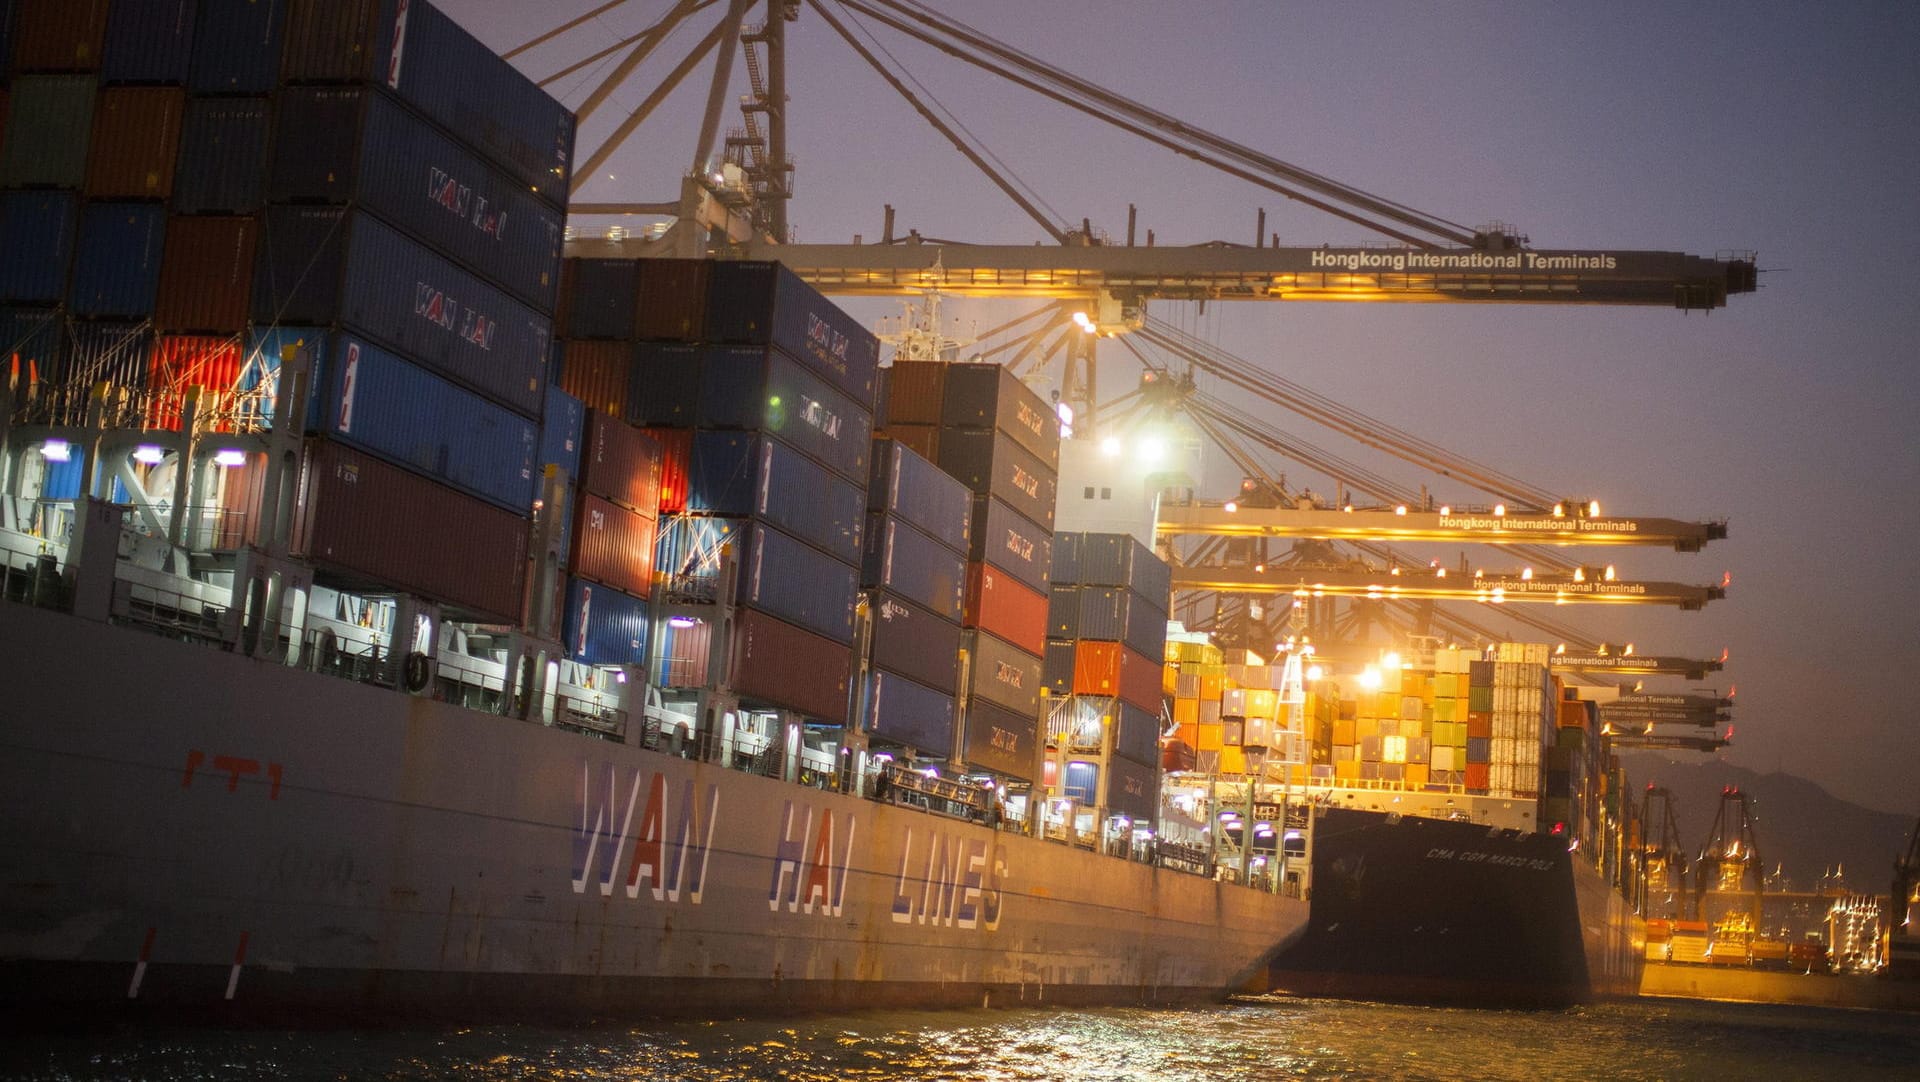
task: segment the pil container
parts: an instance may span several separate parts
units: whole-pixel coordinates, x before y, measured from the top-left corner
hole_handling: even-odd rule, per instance
[[[989,495],[972,496],[973,528],[969,554],[971,560],[989,563],[1009,573],[1032,589],[1044,591],[1052,579],[1053,546],[1051,533],[1020,514],[1004,501]]]
[[[576,490],[572,538],[568,564],[574,575],[638,596],[648,595],[651,589],[656,552],[656,528],[653,520],[597,496]]]
[[[615,416],[631,417],[629,390],[631,382],[631,348],[627,343],[579,340],[567,340],[559,344],[557,385],[583,401],[588,408]]]
[[[284,38],[287,0],[198,0],[198,10],[190,64],[189,85],[195,94],[265,94],[273,90],[278,80]]]
[[[607,413],[592,411],[586,426],[586,441],[581,455],[579,485],[582,491],[602,496],[649,519],[657,518],[659,501],[661,448],[644,433]]]
[[[184,84],[189,75],[198,4],[197,0],[112,0],[107,17],[100,74],[103,83]]]
[[[1149,711],[1124,701],[1119,703],[1115,717],[1114,750],[1117,755],[1138,764],[1155,765],[1160,761],[1159,737],[1161,729],[1159,711]]]
[[[400,590],[448,606],[450,617],[501,623],[512,622],[522,610],[527,559],[527,519],[382,461],[374,456],[327,440],[310,440],[305,448],[294,512],[292,552],[315,563],[325,582],[363,591]]]
[[[849,564],[860,562],[866,513],[864,494],[858,485],[832,473],[769,435],[721,431],[695,433],[692,446],[691,479],[687,509],[694,512],[753,517],[770,523]]]
[[[1108,765],[1107,811],[1110,816],[1123,816],[1131,819],[1137,824],[1149,824],[1158,816],[1160,775],[1158,763],[1143,763],[1125,758],[1111,760]]]
[[[574,137],[573,113],[444,14],[422,0],[290,0],[282,74],[286,83],[369,82],[389,90],[505,169],[520,183],[557,208],[565,204]]]
[[[152,311],[160,272],[166,226],[166,208],[155,204],[117,203],[90,203],[81,212],[68,305],[75,314],[92,317],[142,317]]]
[[[1058,471],[1060,422],[1053,408],[1007,368],[999,364],[960,363],[947,366],[939,423],[946,427],[991,429],[1006,433],[1023,448],[1040,458],[1049,469]]]
[[[172,207],[182,214],[241,214],[255,212],[262,204],[271,126],[271,110],[267,98],[211,98],[189,99],[182,124],[179,155],[173,179]]]
[[[1130,588],[1164,613],[1171,594],[1171,568],[1136,538],[1127,534],[1086,533],[1080,538],[1076,581],[1086,584]]]
[[[866,711],[860,728],[875,737],[909,747],[935,758],[946,758],[955,742],[955,701],[953,695],[935,690],[893,673],[876,671],[869,675],[866,693]]]
[[[178,216],[170,221],[154,313],[155,325],[165,331],[196,333],[238,334],[245,329],[255,275],[254,262],[260,235],[259,221],[254,217]]]
[[[896,360],[887,367],[885,408],[889,425],[905,424],[936,427],[942,424],[947,371],[953,366],[944,362]]]
[[[706,333],[710,341],[771,346],[802,361],[870,415],[873,409],[879,346],[877,337],[781,263],[756,261],[719,261],[710,269]]]
[[[643,426],[690,428],[697,423],[704,346],[683,344],[644,342],[634,346],[619,344],[631,357],[630,381],[626,388],[626,416],[630,422]]]
[[[0,251],[7,254],[0,262],[0,301],[53,304],[62,300],[66,292],[68,273],[73,254],[78,204],[71,193],[56,191],[0,191]]]
[[[536,458],[539,436],[537,424],[355,335],[336,334],[313,384],[307,430],[373,453],[518,514],[530,509],[537,488]]]
[[[595,665],[636,665],[645,663],[650,623],[649,607],[645,600],[584,579],[570,578],[567,582],[562,618],[562,637],[570,659]]]
[[[1009,434],[997,430],[949,429],[940,432],[937,460],[941,468],[966,484],[974,493],[996,496],[1032,522],[1051,531],[1057,495],[1055,471],[1040,458],[1019,445]]]
[[[830,724],[844,724],[848,721],[852,655],[846,644],[809,632],[765,613],[750,610],[740,614],[735,626],[730,684],[743,700],[789,709]]]
[[[558,465],[573,481],[579,478],[587,409],[580,399],[556,387],[548,387],[541,429],[539,465]]]
[[[283,89],[277,100],[279,130],[299,135],[281,140],[275,150],[267,193],[271,202],[352,204],[366,209],[545,315],[554,312],[562,250],[564,215],[516,183],[510,174],[470,151],[392,97],[368,87],[305,87]]]
[[[1042,672],[1041,659],[999,639],[989,633],[975,630],[964,633],[962,644],[969,660],[968,686],[971,699],[984,699],[1014,711],[1024,717],[1037,718]]]
[[[1130,590],[1111,587],[1085,586],[1077,590],[1079,607],[1077,634],[1082,639],[1124,643],[1133,650],[1148,657],[1160,657],[1164,651],[1167,615]]]
[[[915,528],[893,517],[869,512],[865,540],[865,553],[860,575],[861,585],[871,588],[885,588],[927,608],[946,619],[958,621],[962,614],[966,570],[964,559]]]
[[[699,342],[705,338],[707,299],[712,261],[704,259],[679,259],[655,258],[639,261],[634,282],[633,334],[641,340]]]
[[[5,146],[0,148],[0,185],[9,188],[39,187],[77,189],[84,185],[96,93],[93,75],[47,75],[15,77],[9,90]]]
[[[763,523],[753,523],[737,580],[737,603],[764,611],[837,643],[848,644],[852,641],[854,601],[859,586],[857,569]]]
[[[1043,654],[1047,632],[1047,598],[988,564],[971,562],[968,566],[968,581],[962,622],[964,626],[988,631],[1023,650],[1036,655]]]
[[[637,260],[567,259],[564,309],[567,314],[562,333],[570,339],[602,339],[626,341],[633,337]]]
[[[885,512],[913,525],[956,552],[967,552],[972,528],[973,510],[972,497],[967,488],[930,461],[898,441],[885,438],[874,439],[867,488],[869,510]]]
[[[969,767],[1019,781],[1032,781],[1039,730],[1037,718],[981,698],[969,700],[964,726],[963,757]]]
[[[544,391],[551,332],[548,318],[369,214],[343,207],[271,207],[263,217],[265,238],[254,289],[253,310],[258,321],[347,325],[439,372],[530,417],[538,417]]]
[[[24,0],[17,5],[13,30],[13,71],[21,73],[48,72],[97,72],[100,66],[109,5],[105,0]]]
[[[868,593],[868,609],[871,628],[870,662],[875,669],[897,673],[939,691],[952,694],[958,691],[957,669],[962,630],[957,624],[889,591],[875,590]]]
[[[98,92],[94,112],[84,193],[91,199],[166,199],[171,195],[179,149],[186,92],[179,87],[108,87]]]
[[[872,435],[870,408],[835,390],[814,373],[779,351],[753,347],[710,347],[702,356],[697,427],[755,430],[775,434],[790,445],[855,482],[866,482]]]

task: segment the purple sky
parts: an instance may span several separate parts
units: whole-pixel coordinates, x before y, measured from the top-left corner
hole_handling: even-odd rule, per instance
[[[1920,240],[1920,8],[1908,3],[1625,3],[1602,5],[971,0],[942,7],[982,31],[1154,107],[1354,186],[1465,224],[1511,221],[1539,247],[1760,252],[1761,290],[1707,316],[1665,309],[1279,304],[1156,305],[1156,313],[1325,394],[1506,472],[1631,514],[1731,520],[1732,538],[1697,554],[1587,549],[1631,577],[1705,583],[1733,571],[1732,595],[1702,611],[1552,609],[1549,615],[1653,652],[1705,657],[1731,648],[1733,662],[1714,686],[1738,685],[1736,764],[1806,775],[1843,797],[1891,811],[1920,812],[1920,726],[1912,708],[1920,675],[1920,580],[1905,550],[1920,534],[1919,286],[1905,268]],[[1257,207],[1285,245],[1376,241],[1363,230],[1177,158],[886,33],[888,48],[1064,218],[1124,235],[1129,202],[1164,244],[1252,240]],[[879,236],[883,203],[896,206],[900,228],[961,240],[1030,244],[1043,235],[851,54],[812,11],[789,27],[792,154],[799,165],[793,221],[802,242]],[[584,195],[593,199],[668,199],[690,158],[706,75],[686,85]],[[486,42],[504,49],[598,1],[440,0]],[[668,0],[639,0],[524,63],[542,75],[658,17]],[[1279,425],[1349,458],[1358,450],[1298,420]],[[615,97],[631,108],[678,54],[673,54]],[[1011,313],[977,302],[958,313],[987,327]],[[848,307],[870,319],[898,308],[868,301]],[[610,123],[600,119],[583,131],[582,157]],[[588,85],[578,79],[554,88],[577,104]],[[1396,466],[1384,472],[1415,486],[1432,479]],[[1463,502],[1477,495],[1438,484],[1435,495]]]

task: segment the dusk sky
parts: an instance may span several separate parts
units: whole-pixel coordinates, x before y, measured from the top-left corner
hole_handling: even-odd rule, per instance
[[[983,32],[1153,107],[1339,181],[1466,225],[1511,222],[1539,248],[1759,253],[1760,290],[1708,315],[1653,308],[1274,303],[1156,304],[1151,312],[1310,388],[1511,475],[1630,514],[1730,522],[1731,539],[1692,556],[1654,550],[1584,550],[1629,577],[1706,584],[1733,573],[1731,594],[1700,612],[1564,607],[1545,614],[1649,653],[1732,659],[1708,686],[1738,689],[1732,763],[1808,776],[1841,797],[1891,812],[1920,813],[1920,575],[1908,550],[1920,536],[1919,288],[1911,266],[1920,238],[1920,8],[1910,3],[1323,4],[1118,0],[968,0],[939,7]],[[1120,239],[1131,202],[1162,244],[1252,241],[1259,207],[1284,245],[1375,243],[1382,237],[1150,146],[877,28],[891,52],[1068,223],[1085,217]],[[1034,243],[1044,235],[851,53],[811,9],[789,28],[789,129],[798,195],[790,216],[802,243],[877,239],[888,202],[902,231],[976,242]],[[690,160],[707,78],[702,70],[582,194],[593,201],[670,199]],[[504,50],[600,1],[438,0],[483,41]],[[638,0],[520,61],[537,78],[653,21],[670,0]],[[631,109],[713,20],[702,15],[615,97]],[[1366,458],[1354,445],[1276,412],[1277,425],[1346,457]],[[1382,472],[1460,503],[1482,495],[1391,464]],[[984,329],[1016,311],[974,301],[955,310]],[[604,114],[584,129],[577,158],[596,146],[613,120]],[[576,105],[592,84],[580,76],[551,88]],[[1131,356],[1107,345],[1102,362],[1131,379]],[[897,303],[848,304],[870,322]],[[1457,549],[1405,550],[1455,560]]]

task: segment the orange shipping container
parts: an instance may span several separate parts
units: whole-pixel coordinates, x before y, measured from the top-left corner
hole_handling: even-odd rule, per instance
[[[1117,643],[1083,641],[1076,644],[1073,692],[1081,695],[1114,696],[1118,694],[1120,686],[1121,645]]]
[[[171,194],[185,102],[185,89],[175,87],[109,87],[101,90],[96,101],[84,194],[91,199],[167,199]]]
[[[665,514],[677,514],[685,512],[690,488],[689,468],[694,430],[651,427],[640,430],[661,446],[659,492],[659,512]]]
[[[1048,604],[1047,597],[1029,588],[998,569],[980,562],[969,562],[962,625],[967,627],[983,629],[1032,654],[1045,654]]]
[[[1219,702],[1222,698],[1225,688],[1224,677],[1217,675],[1202,675],[1200,699]]]
[[[1235,746],[1224,746],[1220,749],[1219,772],[1223,774],[1245,774],[1247,770],[1245,754],[1243,748]]]
[[[109,5],[108,0],[26,0],[22,3],[5,6],[18,9],[14,38],[13,71],[18,72],[93,72],[100,68]]]
[[[1403,779],[1408,787],[1414,789],[1424,788],[1429,779],[1429,767],[1425,764],[1408,763],[1404,768]]]
[[[1224,745],[1224,737],[1223,726],[1216,724],[1202,724],[1197,727],[1196,748],[1201,751],[1219,751]]]
[[[1465,785],[1470,790],[1484,790],[1488,788],[1490,769],[1489,764],[1468,762],[1465,768]]]
[[[1466,716],[1466,737],[1479,739],[1491,737],[1492,721],[1491,712],[1469,711]]]
[[[1197,747],[1199,725],[1193,722],[1186,722],[1177,724],[1175,739],[1185,743],[1190,746]]]
[[[170,430],[179,429],[185,395],[194,387],[204,387],[226,398],[238,382],[242,358],[239,342],[236,338],[204,336],[162,336],[156,341],[150,360],[147,386],[154,394],[154,405],[146,421],[151,427]],[[227,432],[231,425],[223,424],[216,429]]]
[[[572,340],[564,343],[559,384],[562,390],[582,400],[588,407],[622,419],[626,417],[633,345],[625,342]]]
[[[1357,724],[1354,720],[1337,720],[1333,723],[1332,732],[1332,743],[1339,745],[1352,745],[1358,743]]]
[[[1199,704],[1197,699],[1185,698],[1174,698],[1173,703],[1173,719],[1178,724],[1192,724],[1197,723],[1199,716]]]

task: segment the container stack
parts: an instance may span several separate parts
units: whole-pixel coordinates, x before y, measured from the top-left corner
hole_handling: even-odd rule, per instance
[[[595,665],[644,665],[651,623],[648,602],[653,583],[661,467],[661,447],[639,430],[608,414],[585,409],[584,441],[577,457],[577,483],[569,501],[567,540],[561,544],[568,576],[562,602],[562,637],[571,658]],[[549,397],[560,405],[548,415],[560,427],[579,401],[555,389]]]
[[[1305,785],[1310,772],[1308,762],[1290,762],[1283,777],[1278,765],[1289,748],[1296,759],[1311,738],[1313,761],[1323,764],[1329,754],[1323,734],[1339,704],[1323,685],[1308,688],[1302,714],[1303,733],[1291,732],[1279,691],[1284,666],[1271,664],[1245,650],[1227,652],[1207,642],[1172,638],[1166,644],[1167,692],[1171,697],[1173,736],[1161,749],[1165,769],[1244,777],[1249,771],[1246,747],[1265,748],[1269,757],[1262,772],[1267,779]],[[1316,766],[1314,773],[1331,776]]]
[[[1168,603],[1171,596],[1171,568],[1136,539],[1127,534],[1070,533],[1057,535],[1048,616],[1044,677],[1051,693],[1062,697],[1051,710],[1048,742],[1069,754],[1076,749],[1098,750],[1109,773],[1108,806],[1111,813],[1145,821],[1154,815],[1157,803]]]
[[[867,684],[863,689],[861,725],[875,747],[895,744],[931,758],[948,759],[960,738],[957,704],[963,590],[971,525],[971,493],[955,479],[900,442],[883,438],[874,440],[868,495],[865,556],[861,580],[870,628]]]
[[[1549,649],[1545,644],[1505,643],[1499,645],[1493,666],[1494,702],[1490,748],[1488,794],[1494,796],[1535,799],[1541,795],[1542,751],[1553,742],[1557,718],[1557,705],[1548,667]]]
[[[715,601],[725,551],[734,556],[736,620],[727,682],[747,703],[790,709],[831,725],[848,721],[854,615],[865,525],[877,339],[779,263],[658,260],[568,260],[564,274],[560,385],[606,418],[642,428],[660,449],[656,562],[669,601]],[[710,622],[682,615],[660,636],[655,677],[665,686],[705,685]]]
[[[961,481],[973,495],[962,645],[967,657],[963,756],[968,765],[1022,781],[1032,781],[1041,726],[1041,687],[1060,435],[1058,420],[1049,405],[1000,365],[899,362],[887,369],[886,433]]]
[[[1583,840],[1592,837],[1598,825],[1591,813],[1599,803],[1592,799],[1596,788],[1595,769],[1600,761],[1598,703],[1566,697],[1567,691],[1557,677],[1553,682],[1556,689],[1554,742],[1547,750],[1543,775],[1541,822],[1546,825],[1561,824],[1575,838]]]

